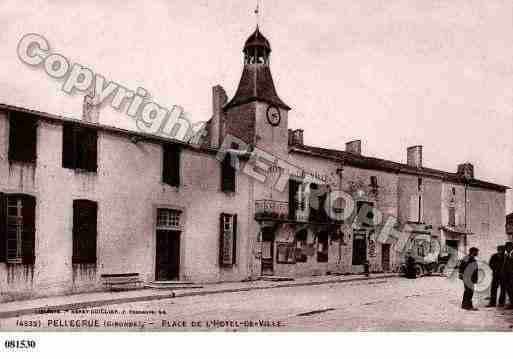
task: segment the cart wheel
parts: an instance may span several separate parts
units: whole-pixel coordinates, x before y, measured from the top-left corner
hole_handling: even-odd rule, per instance
[[[396,271],[398,272],[400,276],[406,276],[406,267],[404,265],[400,265],[397,269]]]
[[[424,269],[423,268],[420,264],[416,264],[415,267],[415,269],[417,277],[421,277],[424,273]]]
[[[438,274],[445,275],[446,265],[444,264],[439,264],[436,271]]]

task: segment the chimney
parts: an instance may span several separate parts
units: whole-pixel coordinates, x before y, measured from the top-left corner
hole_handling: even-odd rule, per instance
[[[222,140],[221,138],[224,115],[223,112],[223,106],[227,103],[228,99],[227,95],[225,91],[222,86],[217,85],[212,88],[213,98],[213,113],[209,128],[210,132],[211,143],[210,144],[212,148],[218,148],[221,144]]]
[[[90,93],[89,93],[84,96],[83,103],[83,114],[82,112],[83,121],[87,122],[98,123],[99,123],[99,117],[100,105],[93,105],[92,101],[95,97]]]
[[[473,164],[469,163],[462,163],[464,164],[459,164],[457,168],[457,174],[467,179],[473,179],[474,177],[474,168]]]
[[[289,141],[289,145],[302,145],[304,144],[303,139],[303,135],[304,131],[303,129],[299,129],[293,130],[289,129],[288,131]]]
[[[417,146],[412,146],[407,148],[407,165],[414,167],[421,168],[422,166],[422,149],[423,149],[421,145],[415,145]]]
[[[345,146],[347,152],[358,155],[361,155],[361,140],[352,140],[354,141],[347,142]]]

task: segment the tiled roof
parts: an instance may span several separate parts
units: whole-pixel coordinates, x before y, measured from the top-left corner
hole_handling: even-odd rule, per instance
[[[436,178],[448,182],[462,184],[466,183],[471,186],[489,189],[502,192],[505,192],[509,187],[476,179],[466,179],[457,173],[453,173],[424,167],[419,168],[410,166],[405,164],[383,159],[358,155],[350,152],[310,146],[294,144],[288,148],[293,152],[339,161],[345,165],[361,168],[396,173],[403,173]]]
[[[78,125],[95,129],[109,133],[136,139],[144,139],[145,141],[159,143],[175,143],[192,150],[209,153],[218,154],[216,149],[203,146],[198,147],[189,143],[166,137],[129,130],[106,125],[99,123],[89,122],[68,117],[48,113],[36,110],[24,108],[6,104],[0,103],[0,109],[24,112],[38,116],[42,120],[49,122],[66,123],[74,123]]]
[[[225,109],[255,101],[261,101],[266,102],[287,110],[292,109],[282,101],[277,94],[269,66],[261,64],[246,64],[244,67],[240,82],[237,90],[232,100],[227,103],[224,108]]]

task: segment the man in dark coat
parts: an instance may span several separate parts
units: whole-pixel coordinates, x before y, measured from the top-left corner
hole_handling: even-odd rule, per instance
[[[505,258],[505,245],[497,246],[497,253],[493,254],[490,259],[489,264],[493,274],[491,285],[490,301],[487,307],[495,307],[497,304],[497,293],[500,286],[499,306],[504,306],[505,300],[506,290],[503,281],[503,273]]]
[[[415,264],[416,264],[414,257],[412,256],[410,252],[407,253],[406,259],[405,270],[406,278],[412,279],[416,279],[417,275],[416,268]]]
[[[462,302],[462,309],[469,310],[479,310],[473,306],[472,300],[474,292],[474,287],[478,280],[478,264],[476,260],[479,250],[475,247],[470,248],[469,253],[461,262],[459,269],[459,278],[463,281],[464,285],[464,290]]]
[[[503,271],[503,283],[507,294],[509,298],[510,304],[507,309],[513,309],[513,242],[507,242],[505,245],[505,255]]]

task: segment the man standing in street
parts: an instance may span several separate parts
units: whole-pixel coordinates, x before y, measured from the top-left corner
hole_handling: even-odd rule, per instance
[[[478,309],[473,306],[472,300],[474,292],[474,287],[478,280],[478,264],[476,258],[478,255],[479,250],[475,246],[469,249],[469,253],[462,261],[459,268],[459,278],[463,281],[464,285],[464,290],[462,302],[462,309],[469,310],[477,311]]]
[[[491,285],[490,301],[487,307],[495,307],[497,304],[497,293],[500,286],[499,306],[504,306],[505,302],[505,298],[506,292],[503,281],[503,273],[505,258],[505,245],[497,246],[497,253],[493,254],[490,259],[489,264],[493,274]]]
[[[507,242],[505,245],[505,255],[503,271],[503,284],[505,288],[507,294],[509,298],[510,304],[506,309],[513,309],[513,250],[513,242]]]

